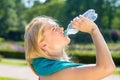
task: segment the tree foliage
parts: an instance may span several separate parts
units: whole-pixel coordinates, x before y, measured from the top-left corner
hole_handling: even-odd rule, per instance
[[[1,11],[0,20],[1,24],[0,25],[1,30],[0,33],[1,35],[5,34],[8,30],[9,27],[10,29],[9,25],[10,26],[12,27],[17,26],[18,21],[16,13],[14,9],[15,8],[15,4],[12,0],[6,1],[8,0],[1,0],[0,3],[0,13]],[[14,20],[14,21],[13,22],[13,20]],[[7,29],[6,30],[6,28],[7,28]]]
[[[0,33],[0,37],[8,38],[12,39],[13,36],[13,34],[15,39],[14,40],[18,39],[22,40],[18,37],[22,37],[23,39],[24,32],[24,28],[26,24],[27,23],[28,23],[35,17],[44,15],[52,17],[58,20],[59,21],[58,23],[66,29],[67,26],[72,19],[80,14],[82,14],[89,9],[93,8],[94,9],[95,9],[98,14],[98,17],[96,21],[94,22],[98,25],[102,32],[105,37],[108,37],[109,33],[111,29],[119,29],[120,31],[120,26],[119,28],[120,22],[119,23],[120,17],[120,7],[115,5],[118,0],[46,0],[46,2],[44,3],[38,3],[40,2],[36,0],[33,7],[27,8],[21,3],[21,0],[0,0]],[[77,38],[81,33],[78,34],[74,36],[74,38],[75,41],[72,42],[79,42],[78,38]],[[89,36],[87,37],[88,36],[84,37],[83,41],[91,41],[89,38]],[[82,34],[84,36],[87,34]]]
[[[20,0],[0,0],[0,29],[1,27],[0,32],[0,37],[3,37],[8,39],[9,37],[12,36],[13,41],[14,40],[16,36],[19,36],[17,37],[19,40],[21,38],[18,38],[19,37],[21,36],[15,35],[17,34],[11,35],[10,35],[11,31],[12,33],[17,32],[15,33],[19,32],[18,33],[23,31],[25,23],[25,20],[23,20],[24,16],[23,18],[23,10],[24,8]]]
[[[26,11],[26,17],[25,17],[27,21],[27,22],[31,22],[29,21],[35,17],[39,16],[43,16],[43,15],[52,17],[58,20],[60,24],[64,25],[66,21],[64,20],[66,20],[65,13],[65,5],[63,1],[61,3],[61,0],[56,1],[58,0],[54,1],[55,0],[48,2],[50,3],[41,4],[32,8],[31,8],[27,10]]]

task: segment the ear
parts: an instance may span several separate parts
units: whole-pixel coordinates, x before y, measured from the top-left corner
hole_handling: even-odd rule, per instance
[[[40,48],[44,50],[46,50],[46,48],[47,44],[44,42],[40,42],[39,45]]]

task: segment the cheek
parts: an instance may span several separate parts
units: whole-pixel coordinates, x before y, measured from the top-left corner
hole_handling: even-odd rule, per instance
[[[54,34],[52,34],[48,36],[48,39],[50,43],[55,44],[60,44],[58,43],[63,44],[61,43],[65,44],[69,44],[70,42],[70,38],[62,35],[58,33]]]
[[[59,44],[64,44],[65,45],[69,44],[71,40],[70,39],[70,38],[66,36],[62,37],[64,36],[58,37],[57,35],[56,40],[56,42]]]
[[[51,43],[57,42],[59,40],[58,37],[58,36],[53,35],[49,35],[48,38],[48,42]]]

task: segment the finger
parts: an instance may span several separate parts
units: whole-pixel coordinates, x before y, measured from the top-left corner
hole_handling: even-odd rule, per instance
[[[76,24],[81,24],[81,19],[78,17],[77,17],[73,19],[73,22],[78,23]]]
[[[82,21],[79,17],[76,17],[76,21],[80,24]]]
[[[79,23],[75,21],[71,21],[71,24],[74,26],[78,26],[79,24]]]
[[[79,23],[75,21],[73,21],[72,24],[78,25]]]
[[[90,20],[89,19],[84,17],[85,16],[80,15],[79,17],[80,17],[82,21],[86,22],[87,21],[92,21]]]
[[[77,28],[78,24],[74,23],[71,23],[74,28]]]
[[[82,19],[80,20],[84,22],[86,19],[84,16],[80,15],[79,14],[79,18]]]

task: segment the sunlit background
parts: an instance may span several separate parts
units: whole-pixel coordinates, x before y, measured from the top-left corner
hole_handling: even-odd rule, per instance
[[[25,26],[34,18],[38,16],[44,15],[52,17],[58,20],[59,25],[63,27],[64,27],[65,30],[72,19],[80,14],[82,14],[89,9],[95,9],[96,13],[98,13],[98,17],[96,21],[95,22],[98,26],[106,41],[110,50],[115,63],[117,67],[117,69],[113,74],[103,80],[120,80],[120,0],[0,0],[0,80],[36,80],[37,76],[31,71],[27,64],[25,60],[24,43],[24,38]],[[67,47],[66,51],[70,57],[71,57],[74,62],[78,62],[88,64],[95,63],[95,48],[91,38],[90,35],[85,33],[79,32],[79,33],[72,35],[68,36],[71,38],[71,42],[69,46],[70,47]],[[25,74],[23,75],[21,77],[21,74]]]

